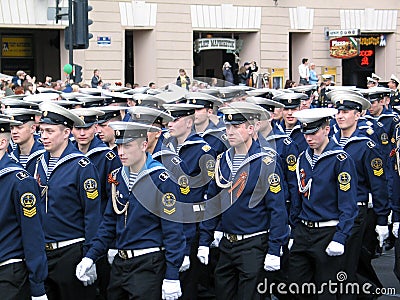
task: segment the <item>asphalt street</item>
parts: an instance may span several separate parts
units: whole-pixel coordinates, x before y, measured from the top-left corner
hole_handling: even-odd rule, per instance
[[[383,250],[383,252],[380,257],[373,260],[372,263],[378,275],[378,276],[382,283],[384,288],[394,288],[396,291],[396,293],[392,295],[387,295],[379,297],[379,300],[387,300],[400,299],[400,284],[393,272],[394,260],[394,249],[387,251]]]

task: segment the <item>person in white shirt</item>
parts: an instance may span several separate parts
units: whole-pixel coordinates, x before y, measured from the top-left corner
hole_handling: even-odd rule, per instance
[[[298,67],[300,78],[299,85],[308,85],[309,83],[310,72],[309,69],[308,64],[308,60],[307,58],[303,58],[302,61],[302,65],[301,63]]]

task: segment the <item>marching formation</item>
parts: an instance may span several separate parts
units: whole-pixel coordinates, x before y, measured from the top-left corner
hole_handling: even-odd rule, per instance
[[[396,253],[394,271],[400,281],[400,246],[398,238],[400,219],[400,117],[399,79],[392,74],[388,89],[377,85],[368,89],[326,85],[321,98],[313,100],[317,85],[306,85],[280,90],[242,86],[214,87],[193,92],[172,84],[161,89],[112,87],[107,89],[81,88],[78,92],[64,93],[49,89],[37,94],[8,96],[1,99],[0,132],[0,177],[2,209],[0,213],[0,299],[168,299],[375,299],[369,293],[382,286],[371,264],[385,243],[395,239]]]

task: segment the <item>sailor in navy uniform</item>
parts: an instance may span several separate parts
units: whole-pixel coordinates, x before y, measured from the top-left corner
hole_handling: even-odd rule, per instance
[[[1,187],[0,192],[1,205],[0,220],[1,231],[0,238],[0,299],[46,300],[44,281],[47,276],[47,261],[44,249],[45,244],[40,215],[37,205],[40,198],[39,189],[34,179],[18,164],[12,161],[6,153],[7,148],[10,138],[10,126],[20,126],[21,122],[4,119],[0,119],[0,183]]]
[[[76,269],[76,276],[82,280],[89,275],[93,262],[106,253],[111,242],[115,239],[118,252],[112,264],[110,283],[108,290],[108,299],[112,300],[129,298],[142,299],[177,299],[182,295],[179,280],[179,269],[183,260],[185,245],[183,226],[181,222],[182,212],[179,207],[178,187],[171,179],[169,174],[163,165],[153,159],[146,151],[147,144],[146,139],[148,131],[158,131],[157,127],[131,122],[124,122],[120,121],[110,123],[110,127],[114,129],[119,153],[123,166],[114,171],[109,181],[112,185],[112,195],[110,199],[101,225],[91,247]]]
[[[329,119],[337,113],[337,109],[327,108],[318,108],[309,110],[303,110],[293,114],[301,123],[301,127],[309,146],[306,151],[302,152],[298,159],[296,171],[301,199],[300,203],[292,203],[291,219],[296,221],[293,236],[294,240],[290,252],[289,280],[301,286],[305,283],[315,283],[318,289],[323,291],[320,297],[324,299],[337,299],[337,295],[331,293],[322,286],[328,282],[337,282],[337,273],[342,270],[344,259],[345,245],[353,227],[354,221],[358,213],[357,200],[357,174],[353,160],[342,148],[328,138],[329,129]],[[303,294],[298,296],[309,299],[310,295]]]
[[[43,145],[35,135],[37,126],[35,122],[36,116],[40,116],[41,112],[37,110],[18,108],[11,108],[5,110],[6,115],[10,116],[14,120],[22,122],[22,125],[11,126],[11,136],[13,141],[16,145],[15,149],[9,154],[14,160],[22,165],[28,172],[32,176],[34,172],[37,159],[45,152]]]
[[[221,108],[226,125],[228,138],[231,148],[217,157],[215,171],[215,179],[209,185],[205,219],[200,225],[200,241],[197,256],[202,263],[208,264],[209,248],[214,238],[213,233],[220,221],[220,227],[223,232],[223,236],[219,245],[220,255],[215,272],[216,282],[216,299],[262,299],[266,296],[257,292],[257,284],[263,281],[264,269],[268,271],[276,271],[280,269],[280,248],[287,242],[288,230],[284,190],[282,186],[283,174],[278,162],[277,153],[271,148],[261,148],[259,143],[253,140],[256,133],[255,129],[256,123],[260,118],[260,109],[256,104],[237,102]]]
[[[140,106],[150,107],[156,109],[162,109],[162,105],[166,103],[163,99],[157,97],[157,95],[152,95],[140,93],[136,93],[132,95],[132,100],[128,100],[134,104],[129,106],[131,107]],[[129,121],[131,118],[130,112],[128,108],[124,117],[123,121]]]
[[[38,106],[42,112],[42,117],[40,122],[41,132],[41,138],[46,151],[37,162],[34,177],[37,181],[41,190],[40,208],[42,212],[49,272],[46,282],[46,289],[49,299],[93,299],[95,295],[95,286],[83,286],[92,284],[96,278],[96,268],[91,268],[91,276],[83,284],[75,276],[75,267],[86,253],[97,230],[101,217],[100,209],[101,199],[99,175],[94,165],[70,142],[68,138],[74,125],[79,126],[84,125],[84,121],[74,114],[52,101],[45,101]]]
[[[385,173],[387,169],[383,162],[382,156],[375,142],[361,133],[358,128],[358,119],[362,111],[370,108],[370,102],[363,97],[359,95],[348,93],[337,93],[330,98],[338,110],[336,118],[340,131],[335,134],[332,139],[336,144],[340,146],[352,157],[356,167],[358,180],[357,189],[357,204],[359,208],[359,213],[354,223],[351,235],[346,244],[345,261],[345,268],[348,278],[348,282],[356,282],[356,277],[357,265],[364,270],[369,269],[369,272],[373,272],[372,276],[368,276],[368,279],[373,281],[376,276],[371,264],[371,255],[366,255],[365,251],[362,251],[362,243],[365,232],[367,228],[374,228],[378,235],[381,248],[384,241],[389,235],[388,226],[388,217],[390,210],[388,198],[387,183]],[[376,226],[367,222],[367,211],[370,192],[372,194],[373,204],[373,209],[376,215]],[[358,295],[349,295],[345,297],[351,299],[356,299]],[[367,272],[362,272],[365,278]],[[361,259],[359,264],[360,254]]]
[[[193,127],[195,118],[194,114],[196,109],[202,108],[202,105],[184,104],[164,104],[164,107],[173,118],[168,124],[169,133],[171,137],[166,142],[166,147],[174,151],[184,163],[187,170],[186,174],[177,179],[181,188],[186,186],[185,190],[186,196],[184,199],[193,205],[193,211],[190,212],[191,219],[184,224],[184,230],[186,239],[185,260],[190,266],[186,271],[181,273],[181,279],[184,299],[196,299],[197,295],[197,291],[198,273],[196,269],[197,260],[196,255],[198,244],[198,222],[202,220],[204,212],[204,206],[202,203],[206,197],[206,191],[209,183],[214,174],[215,159],[216,155],[214,150],[206,141],[193,131]]]
[[[396,107],[396,112],[399,113],[400,99],[400,93],[398,88],[400,83],[400,79],[396,76],[393,74],[392,74],[389,81],[388,82],[388,86],[390,89],[390,102],[389,107],[393,109]]]
[[[297,119],[293,115],[293,113],[299,110],[302,99],[308,99],[308,96],[306,94],[298,93],[293,93],[287,92],[287,93],[276,95],[272,100],[282,103],[284,105],[283,112],[283,120],[278,124],[275,125],[280,131],[288,135],[291,139],[295,141],[298,147],[300,152],[305,150],[308,146],[306,141],[303,135],[300,130],[300,124]]]
[[[75,140],[74,144],[95,166],[99,174],[101,194],[101,206],[100,210],[102,216],[103,215],[109,198],[111,197],[111,187],[108,183],[108,176],[111,176],[111,172],[121,166],[121,162],[118,156],[113,151],[108,148],[106,144],[99,139],[96,135],[98,117],[103,115],[105,113],[93,107],[91,109],[85,108],[77,108],[70,111],[85,121],[84,126],[74,126],[72,132],[74,136]],[[99,293],[106,300],[107,288],[109,281],[110,265],[106,255],[96,262],[96,269],[98,277]],[[115,251],[110,251],[110,255],[115,255]],[[111,256],[109,259],[112,260]]]
[[[105,107],[99,107],[100,110],[104,112],[104,115],[98,117],[97,125],[98,124],[97,130],[98,136],[117,156],[118,154],[117,147],[115,143],[114,131],[107,125],[111,122],[116,121],[122,121],[121,111],[123,111],[127,108],[123,107],[113,106],[107,106]]]
[[[226,135],[224,127],[218,127],[211,121],[210,117],[213,113],[214,108],[221,106],[223,102],[216,97],[208,94],[197,92],[190,92],[185,95],[186,103],[191,104],[197,105],[201,105],[202,107],[195,110],[195,115],[194,128],[197,133],[214,149],[217,155],[227,150],[229,145]]]

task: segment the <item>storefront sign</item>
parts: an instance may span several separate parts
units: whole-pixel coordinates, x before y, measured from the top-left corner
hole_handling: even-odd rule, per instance
[[[361,50],[359,54],[359,55],[361,58],[360,66],[368,66],[370,65],[370,61],[369,58],[374,55],[374,50]]]
[[[3,36],[1,40],[2,40],[2,56],[5,57],[32,57],[32,49],[33,47],[32,42],[32,38],[30,37],[14,36]]]
[[[359,44],[357,40],[357,39],[350,37],[341,37],[339,38],[331,39],[330,42],[330,56],[335,58],[346,59],[352,58],[357,56],[359,51]]]
[[[329,37],[334,37],[351,36],[358,36],[360,33],[360,29],[341,29],[339,30],[329,30],[328,33]]]
[[[223,38],[205,38],[203,39],[198,39],[194,41],[194,51],[198,53],[199,52],[205,50],[214,50],[216,49],[229,50],[233,51],[236,50],[236,41],[235,39]]]
[[[97,45],[103,47],[111,46],[111,37],[97,37]]]
[[[386,36],[383,34],[382,34],[378,36],[364,36],[360,37],[360,45],[363,46],[369,46],[369,45],[385,47],[386,45]]]

